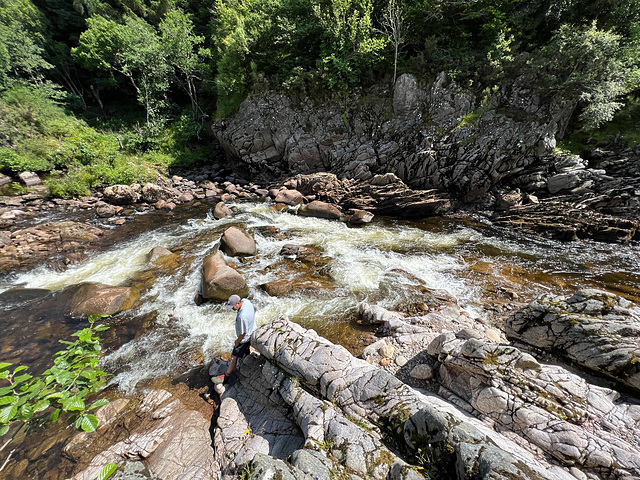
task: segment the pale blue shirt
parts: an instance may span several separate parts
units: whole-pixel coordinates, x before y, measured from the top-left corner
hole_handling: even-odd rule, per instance
[[[245,336],[241,342],[241,344],[249,341],[251,333],[256,329],[255,316],[255,311],[251,302],[247,299],[242,299],[242,307],[237,312],[235,326],[237,338],[238,337],[245,332]]]

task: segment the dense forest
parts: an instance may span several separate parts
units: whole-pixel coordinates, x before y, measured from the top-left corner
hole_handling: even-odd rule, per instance
[[[353,91],[383,80],[392,84],[398,75],[409,72],[428,79],[443,70],[464,89],[498,91],[517,75],[528,72],[535,81],[534,87],[548,102],[578,101],[571,129],[592,137],[615,123],[615,128],[634,128],[640,90],[640,2],[625,0],[211,0],[0,0],[0,172],[10,175],[26,170],[43,173],[52,194],[65,197],[86,195],[96,185],[150,180],[173,165],[185,166],[208,161],[212,153],[207,123],[232,113],[256,84],[284,90],[291,94]],[[18,192],[21,187],[15,182],[10,188]]]

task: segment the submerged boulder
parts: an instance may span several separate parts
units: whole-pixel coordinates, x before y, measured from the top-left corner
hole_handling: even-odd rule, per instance
[[[134,287],[120,287],[91,282],[86,282],[70,288],[76,290],[71,299],[69,311],[71,316],[76,317],[88,316],[93,314],[104,315],[112,315],[132,308],[138,300],[140,296],[140,291]]]

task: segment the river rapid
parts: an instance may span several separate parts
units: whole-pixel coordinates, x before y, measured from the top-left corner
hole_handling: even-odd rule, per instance
[[[211,215],[211,206],[180,207],[170,214],[157,212],[136,215],[112,244],[90,254],[86,260],[62,271],[44,266],[22,273],[8,275],[0,279],[0,312],[3,334],[0,338],[0,360],[30,365],[35,371],[46,369],[53,353],[61,348],[57,341],[86,326],[86,320],[69,317],[65,311],[64,288],[84,281],[141,286],[143,295],[135,308],[104,320],[112,327],[106,334],[104,368],[114,374],[110,383],[125,393],[131,393],[161,376],[176,376],[230,350],[235,337],[234,315],[218,303],[193,304],[201,281],[202,259],[216,251],[223,231],[231,225],[243,227],[255,238],[259,255],[248,259],[225,258],[247,279],[259,326],[282,314],[358,354],[364,346],[365,331],[358,325],[358,305],[364,301],[395,310],[421,302],[421,288],[446,289],[471,316],[487,323],[498,322],[503,314],[542,293],[567,294],[585,286],[605,289],[640,303],[640,245],[620,245],[584,242],[562,243],[500,229],[479,218],[433,218],[413,221],[376,217],[372,223],[355,228],[339,221],[303,217],[275,210],[270,203],[239,203],[232,206],[236,215],[218,221]],[[313,278],[315,287],[279,298],[269,296],[259,285],[292,277],[300,272],[276,266],[282,262],[280,251],[288,243],[319,248],[329,261]],[[163,246],[180,255],[175,269],[152,270],[146,256],[155,246]]]

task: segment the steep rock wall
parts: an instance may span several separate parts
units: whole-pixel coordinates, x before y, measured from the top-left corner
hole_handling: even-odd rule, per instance
[[[399,78],[393,90],[380,87],[347,96],[297,100],[272,91],[250,95],[241,105],[237,113],[214,124],[212,129],[230,159],[238,163],[255,178],[265,180],[301,173],[327,171],[349,178],[368,180],[376,174],[393,173],[414,189],[439,188],[448,190],[466,201],[476,201],[502,180],[538,163],[555,148],[556,136],[561,135],[574,107],[570,105],[557,106],[544,104],[529,86],[531,82],[526,77],[518,78],[507,92],[494,93],[486,91],[479,96],[462,90],[442,73],[429,85],[420,83],[414,76],[406,74]]]

